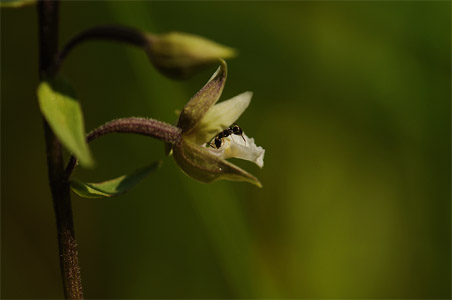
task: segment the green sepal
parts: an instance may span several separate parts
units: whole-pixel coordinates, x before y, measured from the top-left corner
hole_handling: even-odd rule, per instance
[[[75,155],[83,166],[90,167],[94,165],[92,156],[86,141],[85,133],[85,129],[82,111],[80,104],[77,99],[74,91],[70,85],[60,77],[44,81],[39,84],[37,92],[40,109],[44,117],[57,137],[66,148]]]
[[[132,173],[118,177],[113,179],[98,183],[85,183],[76,179],[71,179],[71,187],[74,192],[80,196],[86,198],[101,198],[117,196],[125,193],[128,191],[141,181],[153,171],[161,166],[161,161],[158,161],[137,170]]]
[[[259,187],[263,187],[257,178],[242,169],[212,153],[210,149],[196,144],[186,140],[182,139],[180,143],[173,146],[173,156],[180,168],[189,176],[202,182],[207,183],[222,179],[238,181],[245,181],[253,184]]]
[[[196,93],[184,107],[180,114],[177,126],[182,129],[183,132],[187,132],[195,126],[202,118],[212,105],[213,105],[217,102],[221,95],[227,78],[227,66],[225,61],[221,59],[221,65],[204,87]]]

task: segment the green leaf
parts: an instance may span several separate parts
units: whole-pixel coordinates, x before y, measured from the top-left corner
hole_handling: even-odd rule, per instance
[[[154,170],[161,166],[161,161],[153,163],[130,174],[121,176],[110,180],[98,183],[84,183],[76,179],[71,179],[71,187],[73,191],[82,197],[89,198],[98,198],[111,197],[119,195],[124,193],[128,191],[138,183],[142,180]]]
[[[86,167],[92,166],[94,162],[90,151],[86,142],[83,116],[80,104],[76,99],[74,91],[69,84],[60,78],[41,82],[37,91],[40,109],[45,118],[55,134],[64,146],[77,157],[81,164]]]
[[[7,8],[9,7],[14,8],[18,8],[34,4],[38,1],[36,0],[1,0],[0,3],[0,7],[4,7]]]

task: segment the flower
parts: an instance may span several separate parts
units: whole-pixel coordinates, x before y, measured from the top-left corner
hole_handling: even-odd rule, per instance
[[[225,61],[221,60],[221,65],[204,87],[186,104],[180,114],[177,126],[182,130],[181,139],[172,146],[174,158],[183,171],[188,175],[202,182],[207,183],[222,179],[241,181],[246,181],[256,185],[262,187],[258,179],[244,170],[226,160],[228,158],[237,158],[252,161],[262,168],[265,151],[262,147],[256,146],[254,140],[245,134],[239,135],[232,134],[222,139],[221,146],[217,149],[208,145],[209,141],[234,123],[247,108],[251,100],[252,92],[245,92],[223,102],[216,104],[223,90],[227,75],[227,66]]]

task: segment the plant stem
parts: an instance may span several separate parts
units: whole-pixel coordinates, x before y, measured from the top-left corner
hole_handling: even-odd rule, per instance
[[[66,178],[64,170],[64,164],[61,144],[58,140],[45,120],[44,125],[48,167],[48,174],[56,220],[61,272],[63,281],[64,294],[66,299],[83,299],[83,294],[79,267],[78,262],[77,244],[75,238],[70,195],[69,184]],[[53,63],[58,50],[58,9],[59,5],[58,1],[46,0],[40,0],[38,4],[39,40],[39,72],[40,80],[42,80],[47,76],[52,76]]]
[[[123,118],[110,121],[88,133],[86,139],[88,143],[101,136],[112,133],[130,133],[148,136],[159,139],[170,144],[174,144],[180,141],[182,130],[175,126],[159,121],[153,119],[133,117],[128,118]],[[67,178],[69,178],[77,162],[76,156],[71,156],[65,172]]]

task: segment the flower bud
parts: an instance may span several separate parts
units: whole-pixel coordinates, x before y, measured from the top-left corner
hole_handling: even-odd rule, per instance
[[[152,34],[147,34],[148,43],[146,51],[152,63],[160,72],[169,77],[175,79],[184,79],[189,77],[207,66],[217,62],[219,58],[227,59],[235,56],[235,50],[219,44],[199,36],[185,33],[172,32],[170,33],[158,35]]]

